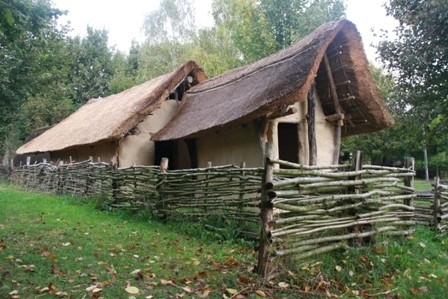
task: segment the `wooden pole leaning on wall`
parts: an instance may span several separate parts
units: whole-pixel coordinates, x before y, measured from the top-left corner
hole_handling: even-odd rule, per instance
[[[412,157],[406,157],[404,163],[404,167],[409,170],[414,171],[415,169],[415,159]],[[405,177],[404,180],[404,184],[405,186],[413,188],[414,182],[414,178],[413,176],[411,177]],[[413,205],[412,199],[405,199],[403,203],[406,205],[410,206],[414,206]]]
[[[336,86],[334,82],[333,74],[331,68],[330,62],[326,54],[325,54],[323,58],[326,69],[331,95],[333,102],[336,114],[341,115],[341,119],[337,120],[335,123],[335,128],[334,145],[335,149],[333,157],[333,164],[338,164],[340,154],[341,132],[341,128],[344,124],[343,117],[344,112],[340,105],[338,96]]]
[[[273,144],[270,142],[266,142],[265,149],[265,164],[262,182],[262,192],[260,206],[260,213],[261,223],[259,252],[257,270],[258,274],[267,279],[270,272],[269,264],[272,253],[272,233],[273,228],[272,224],[273,216],[273,205],[272,201],[275,197],[275,193],[273,190],[273,172],[274,168],[271,160],[273,156]]]
[[[438,233],[441,220],[441,201],[440,186],[439,188],[440,182],[440,178],[435,176],[434,181],[434,202],[433,202],[434,230]]]

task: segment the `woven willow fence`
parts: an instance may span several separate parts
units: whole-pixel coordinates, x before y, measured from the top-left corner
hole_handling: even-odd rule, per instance
[[[429,226],[437,232],[448,232],[448,184],[442,184],[439,177],[434,177],[433,190],[429,192],[417,193],[417,197],[414,204],[415,210],[415,219],[419,225]]]
[[[259,273],[269,277],[270,268],[269,263],[281,257],[292,255],[299,259],[358,243],[369,242],[378,234],[389,235],[407,235],[413,232],[415,226],[413,200],[416,196],[413,188],[403,185],[403,178],[409,186],[409,181],[414,175],[413,167],[407,168],[396,168],[368,165],[355,167],[351,171],[349,166],[340,165],[328,167],[305,166],[284,161],[267,159],[266,163],[261,215],[263,223],[262,240],[258,264]],[[287,169],[275,169],[275,164]]]
[[[239,234],[253,238],[258,237],[259,229],[259,205],[262,169],[256,168],[240,168],[233,165],[184,170],[164,171],[156,166],[138,166],[126,168],[116,169],[105,163],[93,163],[86,161],[81,163],[66,164],[57,166],[46,163],[35,164],[13,169],[10,178],[11,182],[24,188],[59,194],[95,197],[100,198],[103,205],[112,208],[135,210],[146,210],[167,219],[209,220],[205,225],[211,228],[220,230],[230,222]]]

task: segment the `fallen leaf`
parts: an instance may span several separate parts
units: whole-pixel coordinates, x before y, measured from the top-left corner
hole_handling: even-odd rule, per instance
[[[187,286],[186,287],[182,287],[182,289],[186,292],[190,294],[193,292],[191,288]]]
[[[2,250],[6,249],[6,245],[2,243],[0,243],[0,250]]]
[[[198,297],[204,299],[204,298],[208,298],[209,295],[211,291],[212,290],[208,287],[204,288],[203,289],[196,292],[196,295],[198,295]]]
[[[125,289],[126,292],[130,294],[137,294],[139,293],[139,289],[137,287],[131,286],[127,286]]]
[[[243,275],[242,274],[239,278],[239,281],[243,284],[247,284],[249,282],[249,278],[247,276]]]
[[[55,293],[56,296],[60,298],[67,297],[70,295],[66,292],[62,291],[59,291]]]
[[[70,242],[67,242],[60,244],[65,247],[69,246],[72,244]]]
[[[375,246],[374,249],[377,254],[383,254],[385,252],[385,248],[382,246]]]
[[[51,282],[48,286],[49,291],[52,295],[53,294],[56,292],[56,286],[52,283]]]
[[[426,245],[424,243],[420,242],[419,245],[420,247],[425,248],[426,248]]]
[[[289,287],[289,284],[284,282],[279,282],[278,285],[279,287],[285,289]]]
[[[14,290],[10,292],[9,295],[13,296],[14,295],[18,295],[19,294],[18,290]]]
[[[167,280],[161,279],[160,282],[162,285],[169,285],[176,286],[176,284],[171,280]]]
[[[339,272],[342,270],[341,266],[337,265],[338,266],[335,266],[336,271]]]
[[[259,297],[266,298],[267,296],[265,292],[261,290],[257,290],[256,293]]]
[[[230,288],[227,288],[226,290],[230,295],[234,295],[238,293],[238,290]]]

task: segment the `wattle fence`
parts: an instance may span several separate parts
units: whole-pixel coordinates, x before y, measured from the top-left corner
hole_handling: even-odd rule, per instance
[[[275,260],[288,255],[293,255],[297,260],[351,245],[372,243],[376,235],[410,235],[415,228],[413,200],[416,196],[413,187],[403,185],[403,181],[410,186],[409,180],[415,175],[412,164],[405,168],[396,168],[367,165],[363,166],[355,161],[352,167],[345,165],[339,165],[326,167],[308,166],[268,158],[266,162],[261,215],[263,231],[258,269],[263,276],[270,276],[270,264]]]
[[[269,277],[272,265],[286,256],[292,256],[296,259],[306,258],[325,252],[349,246],[370,245],[378,235],[410,235],[418,224],[429,225],[438,231],[446,231],[448,216],[448,186],[435,181],[433,196],[419,197],[412,187],[414,173],[413,160],[408,158],[405,168],[397,168],[368,165],[361,166],[359,154],[352,165],[337,165],[325,167],[301,165],[279,160],[266,159],[265,168],[246,168],[233,165],[182,170],[166,170],[167,167],[143,166],[116,169],[105,163],[82,162],[55,166],[47,162],[10,169],[0,166],[0,177],[24,188],[57,194],[84,196],[97,198],[103,207],[116,209],[145,210],[163,219],[197,221],[214,230],[228,230],[229,223],[236,234],[243,235],[259,241],[258,273]]]
[[[165,219],[204,221],[206,226],[212,229],[222,230],[225,225],[229,225],[237,231],[234,233],[256,239],[259,234],[259,205],[262,168],[241,168],[233,165],[183,170],[165,170],[155,166],[138,166],[115,169],[105,163],[93,163],[86,161],[77,163],[56,166],[48,163],[41,163],[13,169],[10,174],[9,180],[14,184],[23,188],[58,194],[97,197],[103,207],[141,211],[145,210]]]

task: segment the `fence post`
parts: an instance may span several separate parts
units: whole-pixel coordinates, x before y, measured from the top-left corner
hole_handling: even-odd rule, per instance
[[[362,151],[358,150],[353,153],[353,159],[351,169],[353,171],[358,171],[362,170]],[[361,225],[356,225],[353,229],[349,228],[348,230],[349,232],[353,232],[359,234],[363,232],[363,226]],[[371,237],[366,237],[366,238],[355,241],[358,245],[364,245],[364,243],[369,243],[373,240],[372,239]],[[354,188],[348,191],[356,194],[360,194],[362,190],[358,188]],[[355,217],[357,213],[356,210],[349,210],[349,214]],[[350,178],[350,179],[355,180],[361,179],[361,176],[355,176]],[[364,225],[368,227],[368,224]]]
[[[439,222],[441,215],[440,210],[441,212],[440,202],[440,198],[441,196],[439,186],[440,182],[440,178],[435,176],[434,181],[434,200],[433,204],[434,228],[437,233],[439,229]]]
[[[412,157],[405,157],[404,166],[406,169],[414,171],[415,167],[415,159]],[[405,177],[404,182],[404,184],[405,186],[413,188],[414,182],[414,178],[413,176],[411,177]],[[404,199],[404,204],[409,206],[413,206],[413,202],[412,199]]]
[[[271,162],[273,155],[273,144],[270,142],[266,142],[265,150],[265,164],[262,182],[262,190],[260,206],[261,227],[259,253],[257,271],[262,277],[267,278],[269,271],[269,262],[272,252],[271,238],[273,214],[273,206],[272,199],[276,196],[273,190],[273,165]]]
[[[161,202],[157,203],[155,206],[156,211],[160,213],[162,219],[166,219],[167,217],[166,208],[166,204],[164,201],[163,191],[166,187],[164,182],[166,181],[167,177],[167,172],[169,165],[169,159],[165,157],[163,157],[160,163],[161,181],[159,185],[160,190],[159,194],[159,198]]]

